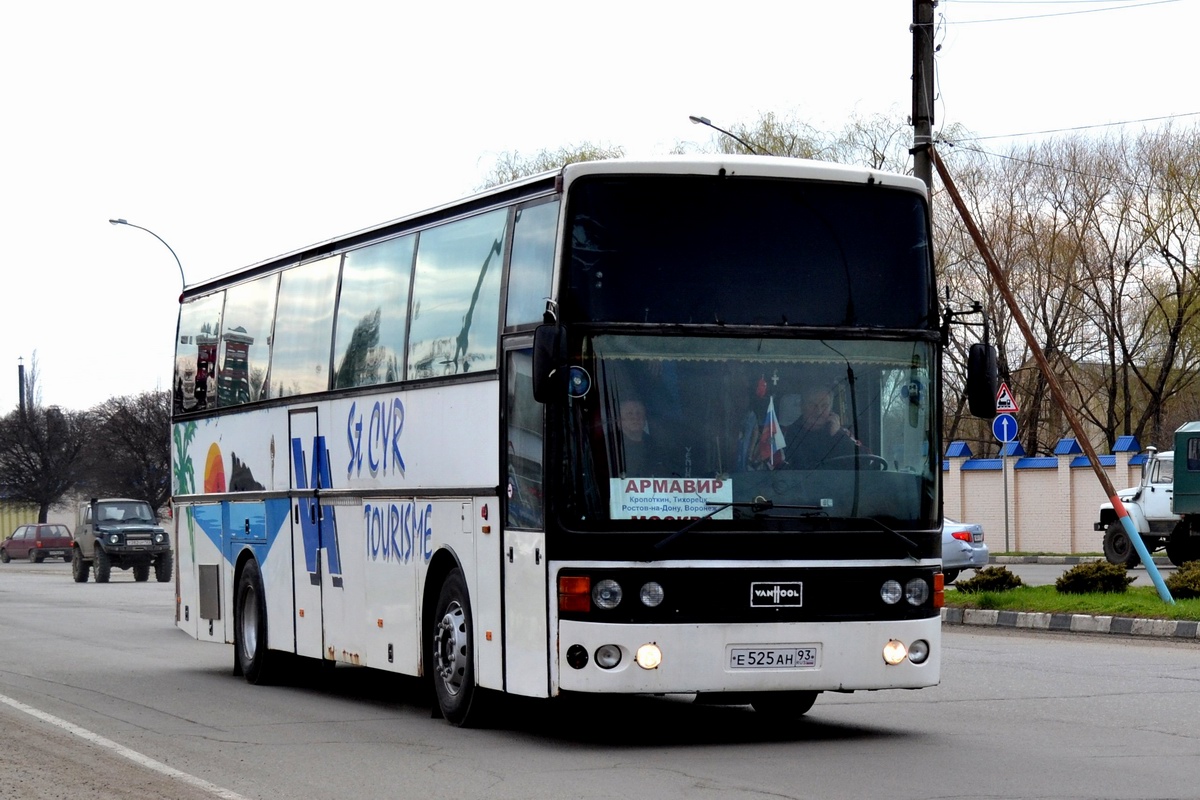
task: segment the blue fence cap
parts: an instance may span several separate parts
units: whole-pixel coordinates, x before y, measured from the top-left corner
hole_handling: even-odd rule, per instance
[[[1012,441],[1003,444],[1001,448],[1001,456],[1015,456],[1020,457],[1026,455],[1026,452],[1020,442],[1016,441]]]
[[[954,441],[949,444],[946,451],[946,456],[951,458],[958,457],[969,458],[972,456],[972,452],[966,442],[962,441]]]
[[[1059,441],[1054,450],[1054,456],[1075,455],[1082,453],[1082,449],[1075,438],[1064,438]]]
[[[1128,452],[1140,452],[1141,448],[1135,435],[1124,435],[1117,438],[1113,448],[1113,453]]]

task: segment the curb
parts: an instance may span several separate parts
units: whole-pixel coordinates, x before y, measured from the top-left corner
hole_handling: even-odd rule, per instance
[[[1167,638],[1185,641],[1200,640],[1200,623],[1193,621],[1170,620],[1058,613],[1023,612],[944,607],[940,611],[943,624],[994,627],[1039,631],[1088,633],[1143,637]],[[1072,565],[1103,560],[1102,556],[1064,556],[1048,555],[1014,556],[999,555],[990,557],[989,564],[1039,564]],[[1154,557],[1155,566],[1173,567],[1168,558]]]
[[[1046,555],[1014,556],[999,555],[989,557],[989,564],[1003,565],[1008,564],[1051,564],[1074,565],[1104,560],[1102,556],[1068,556]],[[1173,565],[1168,558],[1156,556],[1152,558],[1156,566],[1165,567],[1172,567]]]
[[[943,607],[940,612],[943,624],[964,625],[1058,632],[1071,632],[1194,640],[1200,639],[1200,623],[1193,621],[1170,620],[1058,613],[1023,612]]]

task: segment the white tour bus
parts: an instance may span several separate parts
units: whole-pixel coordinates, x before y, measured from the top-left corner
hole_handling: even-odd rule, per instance
[[[940,361],[945,331],[937,310],[926,187],[911,177],[792,159],[723,156],[581,163],[312,246],[185,289],[177,332],[172,449],[178,626],[197,639],[234,644],[235,668],[253,683],[268,682],[306,658],[429,677],[446,719],[468,725],[492,692],[543,698],[569,693],[696,693],[703,701],[746,704],[773,714],[803,715],[821,691],[923,687],[938,684],[940,665]]]

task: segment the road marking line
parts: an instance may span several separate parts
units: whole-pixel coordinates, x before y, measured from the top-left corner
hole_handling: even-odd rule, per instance
[[[214,795],[223,800],[250,800],[231,790],[221,787],[157,761],[147,756],[79,726],[0,694],[0,702],[57,727],[89,742],[108,749],[142,766]]]

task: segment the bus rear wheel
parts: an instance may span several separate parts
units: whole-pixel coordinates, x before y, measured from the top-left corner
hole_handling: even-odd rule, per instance
[[[474,661],[473,627],[470,603],[462,571],[456,568],[449,573],[440,590],[432,619],[428,648],[436,697],[442,714],[446,720],[457,726],[466,726],[476,721],[480,715],[479,702],[480,692],[475,684]]]
[[[814,704],[819,693],[815,691],[791,691],[787,692],[761,693],[751,700],[751,705],[757,713],[774,718],[783,720],[799,718],[808,712]]]

